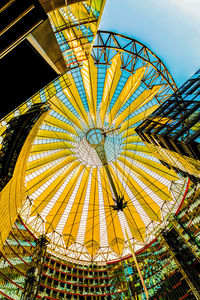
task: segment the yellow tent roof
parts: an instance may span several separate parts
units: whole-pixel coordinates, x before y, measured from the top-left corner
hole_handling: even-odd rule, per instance
[[[97,64],[91,55],[83,64],[81,68],[72,69],[69,76],[70,84],[50,99],[49,103],[52,109],[45,118],[37,134],[31,149],[26,170],[26,194],[29,198],[22,211],[21,216],[36,234],[46,233],[50,238],[55,251],[73,258],[79,257],[84,260],[104,260],[126,255],[128,250],[126,232],[137,247],[141,247],[152,239],[158,227],[165,223],[165,217],[170,213],[178,198],[171,190],[172,182],[181,182],[174,172],[166,169],[153,155],[137,135],[134,129],[143,119],[154,111],[159,105],[156,96],[163,87],[161,82],[157,82],[148,88],[145,84],[145,78],[148,74],[148,68],[145,63],[130,73],[122,68],[121,52],[117,52],[109,63]],[[121,211],[114,210],[115,196],[110,178],[103,163],[102,154],[106,162],[117,193],[127,202],[127,206]]]

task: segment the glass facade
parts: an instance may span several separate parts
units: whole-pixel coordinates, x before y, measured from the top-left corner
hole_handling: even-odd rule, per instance
[[[173,169],[182,176],[187,177],[194,181],[199,181],[200,175],[199,171],[200,167],[199,137],[200,133],[199,129],[200,107],[200,71],[198,70],[188,81],[167,100],[136,129],[136,130],[146,144],[162,163],[168,167]]]

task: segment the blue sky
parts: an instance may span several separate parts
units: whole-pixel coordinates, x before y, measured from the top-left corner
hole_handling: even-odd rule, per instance
[[[138,40],[146,45],[159,56],[168,68],[175,80],[178,86],[179,86],[191,76],[196,70],[200,68],[200,0],[107,0],[101,21],[99,29],[114,31],[120,33],[125,34]]]

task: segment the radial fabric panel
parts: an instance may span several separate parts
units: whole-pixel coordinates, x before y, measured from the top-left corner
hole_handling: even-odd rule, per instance
[[[173,92],[170,85],[150,63],[137,57],[131,59],[131,71],[123,66],[125,55],[121,50],[116,49],[108,53],[106,59],[101,58],[97,62],[97,51],[104,53],[102,48],[96,50],[80,67],[76,67],[69,72],[70,85],[51,98],[49,102],[52,109],[45,119],[39,130],[32,147],[26,172],[26,186],[27,202],[20,214],[36,235],[44,233],[51,239],[51,251],[75,260],[84,261],[102,261],[115,259],[131,253],[126,236],[126,231],[131,242],[137,250],[152,240],[160,226],[165,226],[167,216],[179,206],[183,192],[184,182],[172,171],[163,166],[153,155],[136,133],[135,129],[143,119],[152,113],[159,105],[159,99]],[[116,194],[127,204],[122,210],[113,209],[116,205]],[[150,76],[154,76],[154,80],[149,80]]]

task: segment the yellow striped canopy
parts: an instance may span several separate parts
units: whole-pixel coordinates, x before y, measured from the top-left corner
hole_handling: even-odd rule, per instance
[[[77,259],[85,261],[102,261],[115,259],[131,253],[127,242],[126,231],[131,242],[135,245],[135,249],[139,249],[154,238],[159,227],[165,225],[166,217],[177,208],[181,193],[172,192],[172,185],[184,185],[174,172],[169,170],[157,160],[135,132],[136,127],[159,106],[157,97],[163,90],[163,84],[156,79],[150,87],[144,83],[150,69],[146,62],[136,64],[131,73],[122,68],[122,54],[118,50],[109,62],[97,64],[91,55],[81,66],[73,69],[69,73],[70,85],[52,97],[49,101],[51,108],[38,132],[31,149],[26,174],[26,189],[27,201],[21,213],[23,218],[36,234],[46,233],[51,241],[51,250],[67,256],[72,259]],[[127,203],[127,207],[118,212],[112,208],[115,204],[113,191],[108,174],[97,151],[93,145],[102,145],[102,140],[109,171],[112,177],[117,192]]]

